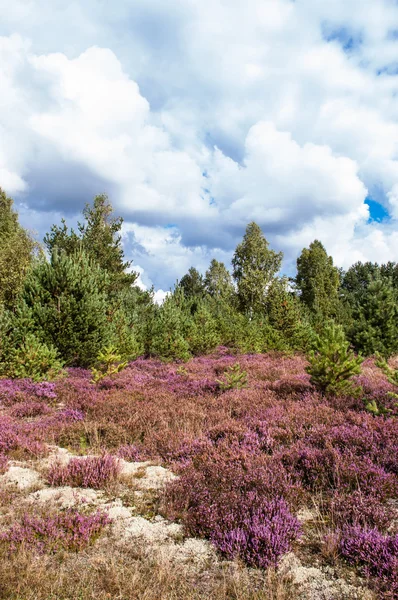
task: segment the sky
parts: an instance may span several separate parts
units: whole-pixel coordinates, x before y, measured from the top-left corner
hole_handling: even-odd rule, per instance
[[[316,238],[321,240],[337,265],[347,269],[354,261],[398,261],[398,2],[394,0],[200,0],[12,0],[0,0],[0,185],[15,201],[22,223],[41,236],[63,217],[74,224],[83,206],[97,194],[108,193],[117,214],[124,217],[123,238],[126,255],[140,273],[141,285],[154,286],[160,296],[193,265],[204,273],[213,257],[228,264],[250,220],[258,222],[273,249],[284,252],[283,271],[293,273],[297,255]]]

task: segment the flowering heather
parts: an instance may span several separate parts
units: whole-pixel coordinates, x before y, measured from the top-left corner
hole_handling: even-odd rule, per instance
[[[113,456],[108,454],[104,454],[98,457],[76,458],[72,458],[66,466],[56,462],[49,470],[47,478],[49,484],[55,486],[64,486],[81,487],[99,489],[116,479],[120,471],[119,461]]]
[[[43,443],[35,439],[34,436],[29,434],[29,429],[20,426],[18,422],[5,415],[0,415],[0,453],[5,454],[27,454],[33,456],[39,456],[45,454],[45,447]]]
[[[10,412],[13,417],[22,418],[31,418],[51,413],[51,408],[45,403],[32,400],[32,401],[27,400],[27,401],[17,403],[13,407]]]
[[[104,527],[112,521],[107,514],[99,510],[95,513],[90,515],[81,514],[75,510],[71,509],[62,513],[46,516],[24,515],[19,523],[13,524],[7,531],[0,533],[0,544],[6,544],[10,552],[16,552],[21,547],[33,549],[39,552],[50,551],[61,549],[79,551],[94,541]]]
[[[313,506],[314,498],[319,499],[323,522],[329,525],[331,539],[340,540],[342,531],[352,528],[377,532],[384,539],[394,531],[394,500],[398,495],[398,429],[395,417],[367,413],[364,400],[375,400],[380,405],[392,401],[387,392],[391,389],[385,376],[372,360],[366,360],[358,380],[364,391],[364,398],[323,397],[311,386],[304,357],[278,354],[237,356],[222,348],[209,356],[196,358],[183,365],[139,358],[120,373],[96,386],[90,383],[90,371],[69,368],[67,377],[49,385],[0,380],[1,411],[0,416],[0,455],[12,457],[24,454],[30,456],[49,443],[92,454],[111,453],[111,458],[74,459],[67,467],[55,464],[49,475],[52,484],[101,487],[117,475],[117,456],[133,461],[150,459],[171,467],[179,476],[164,493],[163,506],[166,516],[181,520],[187,534],[210,539],[224,556],[239,556],[250,564],[274,564],[279,555],[294,545],[299,533],[294,515],[299,509]],[[216,381],[236,361],[248,375],[248,388],[221,392]],[[25,407],[35,403],[52,404],[49,394],[55,394],[57,402],[48,414],[34,414]],[[363,569],[360,547],[352,546],[343,559]],[[368,568],[369,576],[382,585],[387,572]]]
[[[338,528],[351,525],[367,528],[376,528],[381,531],[386,531],[391,524],[392,517],[386,505],[372,495],[365,496],[360,490],[349,494],[338,493],[334,495],[331,502],[330,511],[334,523]]]
[[[342,534],[340,544],[340,550],[342,555],[348,562],[360,566],[366,576],[375,577],[375,583],[384,598],[398,598],[398,534],[394,535],[383,535],[376,529],[364,529],[359,526],[353,526],[345,529]]]
[[[36,397],[34,398],[38,398],[52,400],[56,398],[55,383],[49,382],[34,382],[29,379],[23,379],[19,380],[11,379],[0,379],[0,404],[8,405],[20,399]]]
[[[238,557],[244,560],[249,566],[265,568],[277,564],[279,558],[290,550],[292,542],[297,539],[301,531],[301,527],[297,519],[290,513],[286,503],[283,499],[277,498],[270,501],[264,501],[260,507],[246,511],[246,506],[242,509],[240,520],[237,514],[226,514],[224,523],[217,522],[211,535],[211,539],[217,549],[226,557],[230,559]]]
[[[136,462],[140,461],[145,460],[144,450],[136,445],[132,444],[126,444],[121,446],[120,446],[117,453],[119,457],[127,461]]]

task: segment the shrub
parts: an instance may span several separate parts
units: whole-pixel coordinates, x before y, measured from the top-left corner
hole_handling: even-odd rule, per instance
[[[297,499],[300,489],[292,485],[282,464],[278,461],[274,463],[262,457],[259,444],[247,439],[235,442],[236,436],[232,433],[221,438],[213,434],[213,447],[202,442],[191,455],[191,459],[183,469],[179,479],[171,484],[166,493],[166,508],[170,517],[182,519],[186,534],[210,539],[221,553],[230,558],[239,557],[252,566],[264,567],[276,563],[280,555],[288,551],[293,541],[300,533],[299,523],[290,513],[285,499]]]
[[[104,526],[112,522],[107,514],[99,510],[92,515],[84,515],[73,509],[71,509],[59,514],[44,516],[38,516],[25,514],[20,523],[14,523],[7,531],[0,533],[0,543],[6,543],[11,552],[17,552],[21,547],[33,549],[39,552],[52,551],[61,549],[79,551],[85,548],[97,538]]]
[[[221,519],[217,524],[211,536],[211,540],[220,553],[229,559],[240,558],[249,566],[264,568],[277,565],[279,558],[290,550],[292,542],[297,539],[301,531],[300,523],[289,511],[286,503],[283,499],[278,498],[263,502],[261,506],[251,510],[246,507],[242,512],[242,519],[237,518],[237,514],[226,514],[224,523]]]
[[[343,532],[340,543],[340,550],[343,557],[352,564],[358,565],[362,568],[365,575],[375,578],[375,586],[383,593],[383,597],[388,598],[396,598],[398,593],[398,534],[394,535],[383,535],[376,529],[364,529],[359,526],[347,527]]]
[[[117,353],[117,349],[113,346],[107,346],[99,353],[97,359],[99,364],[98,368],[92,368],[92,383],[97,383],[103,379],[111,376],[120,372],[127,366],[127,362],[121,362],[121,356]]]
[[[55,379],[61,374],[63,365],[59,358],[57,349],[50,345],[49,346],[39,341],[35,335],[31,334],[27,334],[22,344],[11,350],[9,355],[6,359],[3,369],[8,377],[17,378],[29,378],[36,382]]]
[[[247,387],[247,371],[242,371],[239,363],[235,363],[235,364],[229,367],[224,373],[224,380],[216,380],[219,385],[221,390],[225,391],[233,389],[241,389]]]
[[[390,525],[392,516],[390,511],[386,505],[381,502],[374,495],[365,495],[362,491],[358,490],[350,494],[343,494],[339,493],[335,494],[331,502],[330,511],[335,525],[339,528],[350,525],[359,526],[365,528],[376,528],[380,530],[386,530]]]
[[[351,395],[356,394],[360,391],[354,385],[352,381],[352,377],[360,373],[360,366],[363,361],[361,357],[355,355],[349,348],[349,344],[346,340],[342,327],[330,321],[325,327],[322,336],[317,335],[314,350],[312,350],[308,358],[310,364],[306,370],[311,376],[311,383],[323,393],[339,395]]]
[[[120,465],[118,459],[108,453],[98,457],[76,458],[72,458],[67,465],[63,465],[57,462],[50,468],[47,476],[48,484],[55,486],[63,486],[68,485],[74,487],[82,487],[99,489],[116,479],[120,471]]]

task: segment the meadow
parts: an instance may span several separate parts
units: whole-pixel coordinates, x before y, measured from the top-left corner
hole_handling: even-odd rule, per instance
[[[376,401],[378,406],[394,408],[393,388],[371,358],[365,361],[356,381],[363,388],[361,397],[323,396],[311,385],[305,358],[297,354],[236,355],[221,346],[212,355],[195,358],[186,363],[166,363],[153,359],[137,359],[117,374],[93,384],[89,370],[69,368],[66,376],[54,382],[0,379],[0,598],[146,598],[333,598],[337,591],[302,589],[281,567],[286,555],[295,557],[304,568],[330,574],[328,579],[348,582],[340,598],[398,598],[398,430],[393,413],[376,416],[365,409],[366,403]],[[132,507],[149,522],[159,519],[181,526],[181,539],[204,539],[216,556],[198,571],[171,560],[166,569],[159,556],[147,552],[148,543],[140,544],[137,538],[120,548],[111,542],[112,516],[103,508],[82,502],[71,508],[26,501],[37,489],[64,488],[101,490],[108,500],[117,497],[124,509]],[[138,494],[122,474],[121,464],[159,465],[176,475],[163,486]],[[25,487],[10,483],[6,475],[18,466],[38,472],[40,478]],[[54,448],[67,449],[74,457],[65,463],[53,458]]]

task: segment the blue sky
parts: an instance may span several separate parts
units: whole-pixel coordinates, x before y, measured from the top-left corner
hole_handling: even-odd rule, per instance
[[[298,253],[315,238],[321,239],[339,266],[347,267],[357,260],[398,260],[398,3],[388,0],[335,0],[329,3],[306,0],[230,0],[170,0],[115,0],[51,0],[0,0],[2,16],[0,27],[0,185],[15,198],[23,222],[41,235],[64,216],[73,224],[84,204],[97,193],[108,192],[117,212],[125,218],[124,239],[126,252],[141,273],[142,284],[166,290],[193,265],[204,272],[213,256],[228,263],[248,221],[256,220],[275,249],[285,251],[284,270],[291,273]]]

